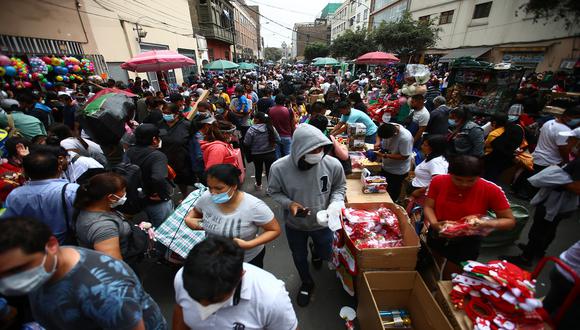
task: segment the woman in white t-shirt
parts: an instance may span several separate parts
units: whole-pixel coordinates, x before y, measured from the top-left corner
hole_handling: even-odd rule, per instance
[[[421,146],[421,150],[426,157],[423,162],[416,166],[414,173],[416,174],[411,183],[411,197],[418,198],[425,196],[428,187],[433,177],[442,174],[447,174],[448,170],[448,163],[444,156],[446,148],[446,138],[442,135],[431,135],[425,139]]]
[[[205,230],[207,234],[231,238],[245,251],[244,261],[263,269],[263,261],[265,253],[265,244],[277,238],[282,231],[270,208],[260,199],[239,190],[240,186],[239,178],[241,171],[231,164],[218,164],[209,168],[207,172],[207,183],[209,191],[200,197],[192,209],[185,218],[186,225],[195,230]],[[258,235],[259,228],[263,229],[262,233]]]

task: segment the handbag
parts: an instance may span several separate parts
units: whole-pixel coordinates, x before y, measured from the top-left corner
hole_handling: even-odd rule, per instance
[[[190,193],[175,210],[155,231],[155,236],[158,242],[159,242],[183,258],[186,258],[190,251],[195,245],[204,240],[206,236],[205,231],[201,230],[193,230],[184,223],[185,217],[194,206],[197,201],[207,190],[205,186],[199,183],[195,185],[198,189]]]

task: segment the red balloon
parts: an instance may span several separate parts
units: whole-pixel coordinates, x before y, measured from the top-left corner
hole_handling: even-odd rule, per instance
[[[52,61],[50,57],[46,56],[45,55],[42,59],[43,62],[47,64],[51,64]]]
[[[27,81],[23,82],[24,87],[26,88],[30,88],[32,87],[32,83]]]

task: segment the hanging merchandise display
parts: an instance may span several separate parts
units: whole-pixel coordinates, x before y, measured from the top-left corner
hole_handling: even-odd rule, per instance
[[[51,88],[55,82],[82,82],[89,76],[94,74],[95,68],[94,63],[88,59],[84,58],[80,60],[76,57],[72,56],[64,57],[60,58],[55,56],[50,57],[48,56],[40,57],[36,56],[26,57],[9,57],[5,55],[0,55],[0,78],[5,86],[12,87],[17,89],[33,87],[33,84],[37,83],[46,88]]]
[[[531,279],[531,274],[506,261],[491,261],[487,263],[481,263],[474,261],[470,261],[463,264],[463,273],[454,277],[452,281],[454,285],[450,295],[451,300],[456,308],[464,310],[466,314],[474,324],[474,329],[511,330],[523,328],[528,329],[543,329],[543,320],[541,316],[542,304],[535,296],[535,280]]]

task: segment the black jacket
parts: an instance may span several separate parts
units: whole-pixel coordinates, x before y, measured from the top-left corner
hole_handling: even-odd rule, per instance
[[[171,183],[168,179],[168,161],[166,156],[160,151],[147,146],[133,146],[127,150],[126,155],[130,162],[140,167],[141,171],[144,192],[148,196],[152,196],[156,194],[163,200],[166,200],[170,199],[172,193],[173,187]]]

